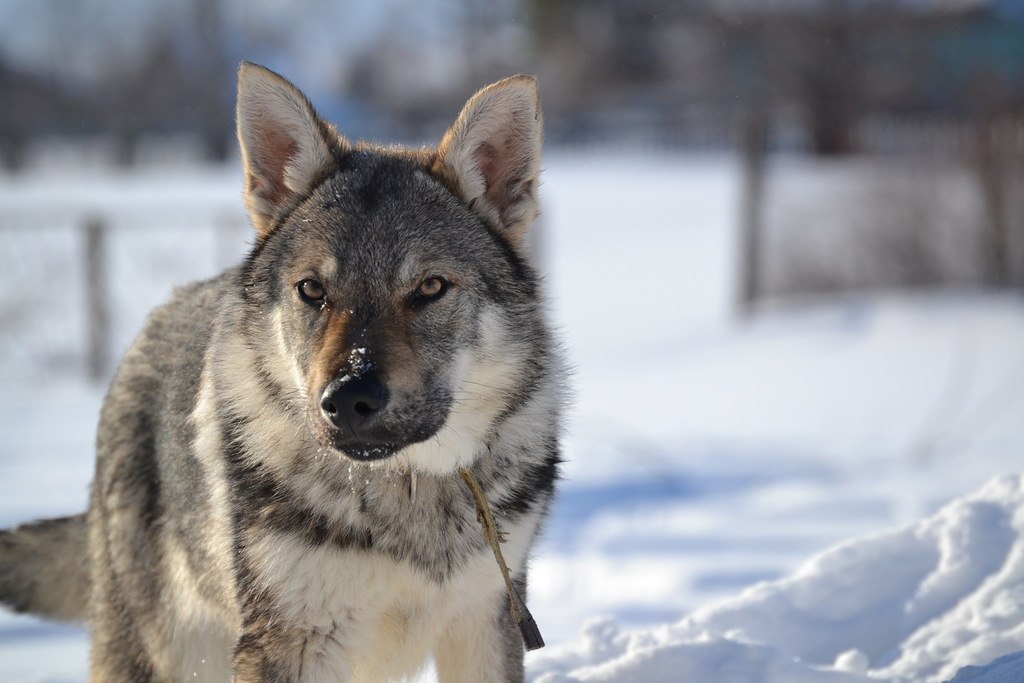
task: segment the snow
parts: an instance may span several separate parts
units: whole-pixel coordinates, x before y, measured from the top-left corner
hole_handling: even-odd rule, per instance
[[[964,683],[968,682],[977,683],[1018,683],[1024,679],[1024,652],[1017,652],[999,658],[987,666],[969,666],[962,668],[956,677],[952,679],[952,683]]]
[[[1024,586],[1017,580],[1023,509],[1019,454],[1024,452],[1024,299],[1018,293],[967,290],[877,294],[765,308],[746,320],[732,316],[734,228],[739,166],[730,156],[633,156],[624,154],[553,154],[546,159],[539,249],[547,269],[552,308],[575,368],[565,481],[532,565],[529,604],[549,647],[527,656],[531,679],[553,681],[949,681],[960,667],[981,666],[1024,647]],[[76,234],[67,227],[85,212],[109,215],[116,356],[171,285],[215,272],[243,250],[248,234],[238,229],[240,179],[235,169],[6,178],[0,187],[0,219],[29,227],[0,231],[0,526],[83,509],[92,468],[92,438],[104,386],[87,382],[80,373],[83,337]],[[12,681],[85,681],[85,631],[0,612],[0,670]],[[1024,660],[1000,660],[983,670],[965,668],[957,682],[1014,680]],[[788,198],[797,195],[810,171],[789,161],[771,184]],[[43,272],[49,288],[62,294],[40,306],[29,285]]]
[[[611,619],[588,623],[579,642],[553,648],[533,659],[531,671],[537,682],[603,681],[720,680],[753,683],[760,681],[831,681],[880,680],[923,683],[948,681],[962,668],[1019,650],[1024,642],[1024,475],[1016,474],[995,478],[977,493],[957,499],[926,520],[900,530],[871,535],[840,544],[812,558],[786,579],[754,585],[733,598],[696,612],[672,625],[624,634]],[[964,671],[957,680],[996,681],[975,668]],[[1024,665],[1015,655],[992,668],[1017,671]]]

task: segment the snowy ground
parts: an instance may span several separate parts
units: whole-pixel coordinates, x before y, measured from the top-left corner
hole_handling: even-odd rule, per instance
[[[580,643],[554,647],[532,661],[537,683],[567,683],[571,681],[696,681],[785,683],[880,680],[914,682],[950,680],[962,667],[988,661],[1021,648],[1024,625],[1024,475],[997,477],[976,495],[958,499],[924,522],[896,531],[868,536],[836,546],[810,560],[784,580],[756,585],[732,599],[698,611],[674,624],[623,635],[612,619],[590,621]],[[976,672],[966,672],[957,680],[997,680],[994,676],[979,679]],[[1021,660],[1014,658],[999,665],[1020,672]]]
[[[549,267],[553,307],[575,364],[577,403],[566,445],[567,476],[544,541],[533,564],[530,605],[551,648],[529,656],[531,675],[546,680],[678,680],[684,671],[695,681],[837,681],[885,678],[944,681],[962,664],[981,664],[1024,647],[1024,635],[1011,628],[1024,586],[1014,583],[1024,505],[1019,479],[1001,478],[975,497],[938,510],[998,474],[1019,471],[1024,439],[1024,301],[1019,295],[972,292],[884,295],[766,310],[742,322],[730,315],[737,168],[732,159],[554,155],[546,163],[541,250]],[[76,364],[81,328],[73,233],[54,228],[44,236],[33,229],[0,234],[0,433],[0,525],[82,509],[92,465],[91,441],[102,388],[85,383]],[[241,248],[242,234],[204,230],[203,223],[237,219],[238,176],[233,170],[188,175],[156,174],[130,179],[127,189],[107,177],[5,181],[0,187],[0,218],[47,210],[46,226],[71,220],[80,210],[113,207],[119,223],[112,275],[118,345],[124,345],[146,309],[167,295],[171,284],[211,272]],[[84,680],[86,650],[83,632],[0,613],[0,671],[12,681]],[[44,316],[32,304],[37,271],[49,267],[44,276],[70,295],[47,301]],[[156,230],[135,229],[149,200],[166,207],[199,207],[183,217],[162,207]],[[871,533],[871,537],[807,560],[838,541]],[[59,422],[54,425],[54,397],[60,400]]]

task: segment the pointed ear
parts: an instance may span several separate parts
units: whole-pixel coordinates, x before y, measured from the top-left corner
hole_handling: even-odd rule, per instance
[[[517,245],[522,243],[538,211],[537,190],[543,126],[537,82],[533,76],[519,75],[499,81],[477,92],[467,103],[456,121],[444,136],[439,146],[435,174],[446,181],[484,219],[494,224]]]
[[[243,62],[238,72],[237,129],[245,178],[245,203],[259,235],[266,236],[272,228],[276,218],[302,196],[337,164],[331,147],[343,143],[330,126],[319,119],[306,97],[286,79],[259,65]]]

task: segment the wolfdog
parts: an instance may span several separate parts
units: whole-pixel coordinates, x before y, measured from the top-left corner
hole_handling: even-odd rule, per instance
[[[318,116],[305,96],[284,78],[260,66],[243,62],[238,75],[237,126],[244,173],[244,201],[257,235],[244,262],[213,279],[179,288],[169,302],[153,312],[116,372],[101,411],[90,505],[83,515],[28,524],[0,534],[0,598],[15,610],[89,623],[93,681],[370,681],[410,677],[432,658],[441,681],[522,681],[524,649],[542,644],[523,620],[528,556],[551,502],[558,473],[564,368],[549,326],[528,240],[537,205],[542,121],[536,80],[514,75],[474,94],[436,148],[406,149],[351,142]]]

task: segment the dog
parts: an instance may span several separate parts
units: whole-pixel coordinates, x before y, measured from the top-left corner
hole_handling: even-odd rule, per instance
[[[15,610],[66,620],[88,620],[92,681],[378,681],[413,676],[432,658],[441,681],[522,681],[525,647],[515,620],[523,618],[528,558],[555,493],[566,374],[529,247],[529,231],[538,211],[538,180],[543,126],[536,80],[523,74],[494,83],[473,95],[436,148],[410,149],[351,142],[318,116],[307,98],[285,78],[261,66],[243,62],[238,73],[237,128],[244,174],[244,202],[257,236],[243,263],[207,281],[186,285],[153,312],[116,371],[101,411],[90,503],[86,514],[28,524],[0,533],[0,599]],[[493,513],[497,529],[480,525]],[[508,563],[508,584],[498,565]]]

